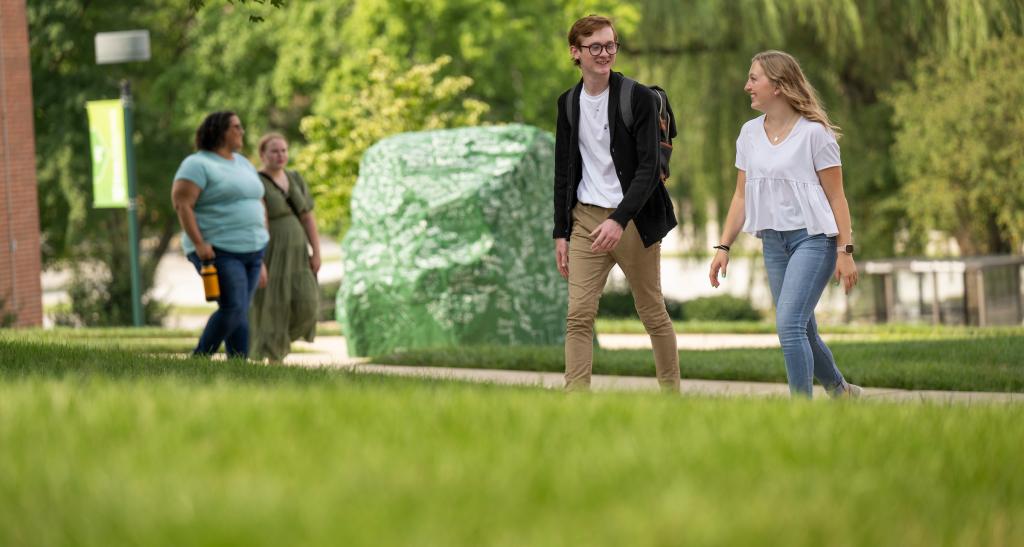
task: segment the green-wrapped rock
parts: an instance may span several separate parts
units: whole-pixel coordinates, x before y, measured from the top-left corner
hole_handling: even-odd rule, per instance
[[[567,287],[554,266],[552,241],[553,139],[549,133],[522,124],[401,134],[378,142],[362,157],[359,178],[352,196],[352,225],[342,243],[344,274],[337,300],[337,311],[352,355],[375,355],[406,349],[474,344],[503,345],[556,345],[563,344],[567,303]]]

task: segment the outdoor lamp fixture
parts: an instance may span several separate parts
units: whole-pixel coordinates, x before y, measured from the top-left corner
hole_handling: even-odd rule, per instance
[[[126,77],[120,83],[120,105],[115,101],[97,101],[89,104],[90,134],[93,161],[94,207],[126,207],[128,215],[133,325],[139,328],[143,323],[139,258],[139,230],[137,216],[136,170],[132,138],[133,128],[133,103],[129,81]],[[101,65],[148,61],[150,57],[150,38],[148,30],[131,30],[127,31],[96,33],[95,38],[96,63]],[[109,199],[102,201],[98,192],[102,188]]]

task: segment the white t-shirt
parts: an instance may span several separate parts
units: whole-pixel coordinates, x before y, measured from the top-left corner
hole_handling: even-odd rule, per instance
[[[621,185],[616,173],[610,150],[611,143],[608,123],[608,107],[610,87],[597,96],[590,96],[583,90],[580,95],[579,147],[582,158],[582,180],[577,192],[577,197],[580,202],[606,208],[617,208],[623,197]]]
[[[773,146],[764,130],[764,114],[744,124],[736,143],[736,167],[746,172],[745,197],[745,221],[742,230],[760,237],[760,230],[770,229],[784,231],[805,228],[809,234],[838,235],[838,229],[833,212],[818,178],[817,171],[841,165],[839,146],[833,134],[822,124],[800,117],[785,140]]]

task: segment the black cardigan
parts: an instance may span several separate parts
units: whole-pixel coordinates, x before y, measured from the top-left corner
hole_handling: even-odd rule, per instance
[[[654,92],[642,85],[635,85],[632,97],[635,135],[625,126],[619,114],[619,92],[623,78],[622,73],[612,72],[610,79],[610,90],[608,104],[609,125],[611,133],[611,155],[623,192],[623,200],[609,217],[625,228],[629,221],[634,221],[645,247],[658,242],[677,224],[673,207],[667,190],[660,180],[658,171],[659,151],[657,100]],[[571,212],[577,201],[577,190],[582,178],[582,159],[579,149],[577,129],[579,125],[579,99],[582,88],[582,81],[559,97],[555,157],[554,197],[554,225],[553,238],[569,238],[572,228]],[[565,95],[572,93],[569,103],[575,123],[570,125],[565,109]]]

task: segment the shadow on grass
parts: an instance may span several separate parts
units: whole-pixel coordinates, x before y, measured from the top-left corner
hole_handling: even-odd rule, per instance
[[[992,336],[983,338],[969,338],[917,341],[835,342],[830,345],[840,369],[849,381],[867,386],[912,389],[1024,392],[1024,364],[1019,356],[1024,354],[1024,336]],[[375,363],[414,366],[429,366],[558,372],[565,370],[562,347],[510,347],[472,346],[468,347],[415,350],[373,357]],[[780,350],[768,348],[680,352],[680,364],[683,378],[739,381],[786,382],[784,359]],[[594,374],[654,376],[653,358],[649,350],[596,350],[594,358]]]

